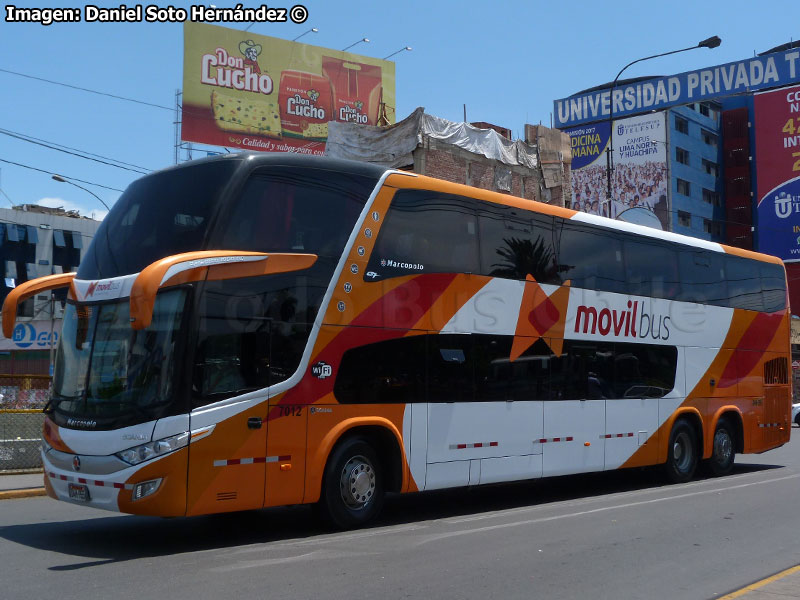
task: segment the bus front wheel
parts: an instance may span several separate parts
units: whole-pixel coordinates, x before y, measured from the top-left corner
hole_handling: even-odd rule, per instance
[[[674,424],[670,435],[665,468],[668,479],[674,483],[684,483],[690,481],[694,473],[698,462],[697,441],[694,428],[688,421],[681,419]]]
[[[377,516],[383,504],[384,484],[378,457],[370,444],[362,438],[349,438],[338,445],[330,456],[325,472],[319,507],[322,517],[331,525],[341,530],[363,526]]]

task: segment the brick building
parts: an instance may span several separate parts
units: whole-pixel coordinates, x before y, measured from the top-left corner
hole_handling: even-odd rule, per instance
[[[363,161],[410,171],[445,180],[562,206],[571,195],[569,138],[566,134],[540,126],[525,125],[526,140],[512,140],[499,132],[507,133],[507,129],[484,123],[457,123],[425,114],[423,108],[418,108],[407,118],[392,126],[374,127],[340,123],[330,123],[326,155]]]

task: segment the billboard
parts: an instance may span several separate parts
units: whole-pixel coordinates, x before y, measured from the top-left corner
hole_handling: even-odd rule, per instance
[[[654,78],[614,87],[613,96],[613,115],[620,117],[709,99],[717,97],[788,85],[800,82],[800,48],[783,51],[671,76]],[[609,118],[612,114],[611,89],[606,89],[578,94],[554,101],[555,128],[561,129],[575,125]]]
[[[572,209],[665,230],[669,229],[668,187],[666,139],[666,114],[662,112],[613,121],[614,169],[612,175],[612,190],[611,201],[607,201],[607,165],[606,152],[609,142],[611,124],[607,121],[564,130],[570,135],[572,152]]]
[[[787,262],[800,261],[800,86],[796,86],[754,95],[755,150],[757,181],[757,201],[758,251],[780,257]]]
[[[227,147],[276,152],[323,154],[329,121],[339,121],[373,125],[395,123],[395,63],[202,23],[186,22],[184,26],[184,69],[181,140]]]

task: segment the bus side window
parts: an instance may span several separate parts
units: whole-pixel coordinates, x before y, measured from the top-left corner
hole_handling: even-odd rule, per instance
[[[582,288],[621,293],[625,293],[625,274],[623,266],[623,249],[621,240],[611,232],[566,224],[560,234],[558,260],[558,270],[562,281],[571,280],[572,287]]]
[[[786,280],[784,270],[782,266],[776,264],[764,263],[759,263],[759,270],[763,295],[763,310],[767,312],[773,312],[782,310],[786,308]]]
[[[627,239],[624,243],[626,271],[626,293],[633,295],[650,296],[659,298],[674,299],[678,297],[680,288],[677,253],[673,250],[654,243],[643,243]]]
[[[428,360],[428,394],[429,402],[472,402],[475,398],[475,354],[472,343],[475,336],[462,334],[441,334],[429,336],[427,352]]]
[[[729,299],[723,263],[723,255],[717,252],[688,250],[680,251],[679,256],[680,277],[682,282],[682,289],[679,300],[687,302],[703,303],[721,306],[728,306]]]
[[[351,348],[344,352],[335,380],[334,391],[337,401],[343,404],[364,404],[371,403],[380,404],[426,402],[425,383],[425,352],[427,336],[422,335],[383,341]]]
[[[396,193],[371,255],[366,271],[378,275],[369,281],[422,273],[479,273],[477,221],[472,199],[442,194],[425,190],[401,190]]]
[[[495,212],[481,211],[479,216],[480,234],[481,274],[512,279],[523,280],[530,274],[537,282],[556,284],[560,283],[557,277],[552,231],[552,219],[545,217],[529,219],[528,215],[511,217]]]
[[[729,307],[735,308],[759,311],[763,309],[762,284],[759,272],[759,262],[733,256],[726,256],[726,269],[729,297]]]

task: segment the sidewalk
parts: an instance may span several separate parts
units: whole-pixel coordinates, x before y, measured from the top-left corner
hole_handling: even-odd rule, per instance
[[[747,586],[724,596],[720,597],[716,600],[731,600],[735,598],[746,600],[765,600],[800,599],[800,566],[795,566]]]
[[[8,474],[0,474],[0,500],[20,498],[45,495],[45,491],[43,485],[43,473]]]

